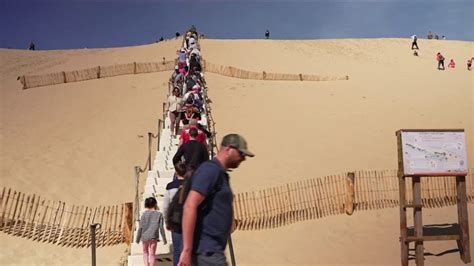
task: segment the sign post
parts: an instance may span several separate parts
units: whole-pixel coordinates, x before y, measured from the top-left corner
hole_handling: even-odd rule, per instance
[[[416,265],[420,266],[424,265],[424,254],[423,241],[458,240],[462,261],[467,264],[471,262],[470,253],[466,189],[465,177],[468,171],[464,129],[442,130],[437,129],[431,130],[404,129],[396,131],[398,151],[398,167],[400,214],[400,229],[401,261],[403,266],[408,266],[408,251],[410,242],[415,242],[415,257]],[[459,229],[458,235],[446,235],[424,236],[423,231],[422,212],[421,177],[451,176],[456,179],[457,206]],[[407,226],[407,208],[413,208],[414,231],[409,236]],[[413,197],[412,204],[408,204],[406,192],[406,177],[412,178],[412,185]]]

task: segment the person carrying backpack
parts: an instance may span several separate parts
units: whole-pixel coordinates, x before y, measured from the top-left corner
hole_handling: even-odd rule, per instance
[[[181,232],[173,230],[167,219],[168,215],[168,211],[172,200],[178,191],[180,187],[182,187],[185,181],[186,168],[183,162],[178,162],[175,166],[176,176],[177,178],[167,184],[163,202],[163,215],[166,219],[166,229],[171,230],[173,247],[173,265],[176,266],[179,260],[179,257],[182,250],[182,236]]]
[[[229,182],[229,176],[226,170],[238,168],[240,164],[248,157],[252,157],[255,155],[248,150],[247,143],[243,137],[237,134],[229,134],[223,138],[220,149],[215,158],[200,165],[193,175],[190,180],[190,189],[183,206],[182,222],[183,248],[178,265],[180,266],[203,265],[227,265],[226,257],[224,253],[231,230],[233,222],[233,194]]]

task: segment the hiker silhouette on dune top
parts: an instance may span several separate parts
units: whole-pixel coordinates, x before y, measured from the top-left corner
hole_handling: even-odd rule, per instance
[[[35,50],[35,43],[34,45],[33,41],[31,41],[28,48],[30,50]]]
[[[412,37],[412,45],[411,49],[413,50],[415,49],[419,49],[418,45],[417,44],[417,37],[418,36],[414,35]]]

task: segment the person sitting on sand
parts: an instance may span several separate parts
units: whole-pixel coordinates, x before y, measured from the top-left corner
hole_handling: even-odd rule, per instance
[[[436,59],[438,62],[438,70],[443,70],[445,69],[444,65],[444,61],[445,59],[443,55],[439,52],[438,51],[436,58]]]
[[[417,50],[413,50],[413,54],[414,56],[418,56],[418,54]]]
[[[455,68],[455,63],[453,59],[451,59],[449,65],[448,63],[448,68]]]
[[[470,72],[472,64],[472,59],[473,58],[467,60],[467,70],[469,70]]]

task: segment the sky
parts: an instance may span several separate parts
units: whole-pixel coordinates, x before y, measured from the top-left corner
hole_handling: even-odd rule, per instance
[[[262,39],[266,29],[270,30],[272,39],[312,39],[409,37],[414,34],[424,39],[428,31],[450,39],[474,41],[474,1],[454,0],[281,0],[225,0],[31,0],[0,0],[0,48],[26,49],[30,41],[34,42],[37,49],[58,49],[118,47],[153,43],[161,37],[172,38],[177,31],[184,32],[193,23],[206,37],[218,39]]]

